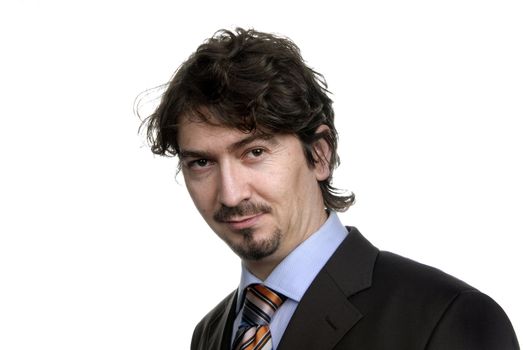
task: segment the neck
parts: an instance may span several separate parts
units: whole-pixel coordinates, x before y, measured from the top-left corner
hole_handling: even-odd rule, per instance
[[[291,242],[291,237],[284,237],[285,242],[282,242],[280,248],[275,252],[269,256],[259,260],[243,260],[243,262],[247,268],[251,273],[262,281],[265,281],[270,274],[296,247],[306,240],[324,224],[328,217],[326,210],[321,210],[320,214],[317,219],[315,225],[311,226],[311,229],[304,233],[301,238]]]

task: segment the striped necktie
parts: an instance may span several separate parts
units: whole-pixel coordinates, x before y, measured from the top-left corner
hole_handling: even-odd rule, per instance
[[[261,284],[253,284],[246,288],[241,322],[232,348],[234,350],[272,350],[272,344],[269,326],[272,317],[278,308],[286,299],[286,297],[275,292]]]

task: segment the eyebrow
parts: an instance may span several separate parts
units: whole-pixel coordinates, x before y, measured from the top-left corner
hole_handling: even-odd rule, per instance
[[[274,138],[274,134],[260,133],[255,133],[248,136],[243,139],[238,141],[227,147],[228,152],[232,152],[242,148],[251,143],[255,141],[260,140],[269,141],[270,144],[273,145],[277,144],[277,142]]]
[[[187,150],[183,150],[178,153],[179,158],[183,160],[183,159],[188,158],[209,158],[212,156],[207,152],[201,151]]]
[[[244,147],[249,144],[258,140],[268,141],[272,146],[279,143],[274,139],[274,135],[265,133],[254,133],[226,147],[228,152],[233,152]],[[180,159],[189,158],[212,158],[210,152],[187,149],[188,150],[181,150],[178,154]]]

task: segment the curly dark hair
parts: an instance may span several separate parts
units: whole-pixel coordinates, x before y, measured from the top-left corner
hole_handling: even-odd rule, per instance
[[[343,196],[331,185],[333,169],[340,163],[337,153],[337,132],[334,125],[334,113],[324,77],[307,66],[301,56],[299,48],[289,39],[270,34],[238,28],[234,31],[220,30],[202,44],[178,69],[169,84],[156,111],[143,121],[152,152],[161,155],[174,156],[179,153],[178,132],[180,116],[190,116],[206,122],[214,122],[246,132],[256,131],[266,133],[295,134],[301,141],[308,164],[312,167],[318,161],[329,161],[330,177],[319,182],[326,208],[338,211],[345,211],[354,203],[355,195]],[[313,145],[320,139],[324,139],[332,151],[330,160],[324,160],[315,153]],[[323,124],[329,128],[320,133],[315,132]]]

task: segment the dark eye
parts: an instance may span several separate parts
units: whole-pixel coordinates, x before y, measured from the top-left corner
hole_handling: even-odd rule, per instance
[[[189,163],[189,167],[205,167],[209,164],[209,160],[205,159],[199,159],[192,161]]]
[[[250,152],[253,157],[257,157],[261,156],[264,152],[264,150],[260,148],[257,148],[250,151]]]

